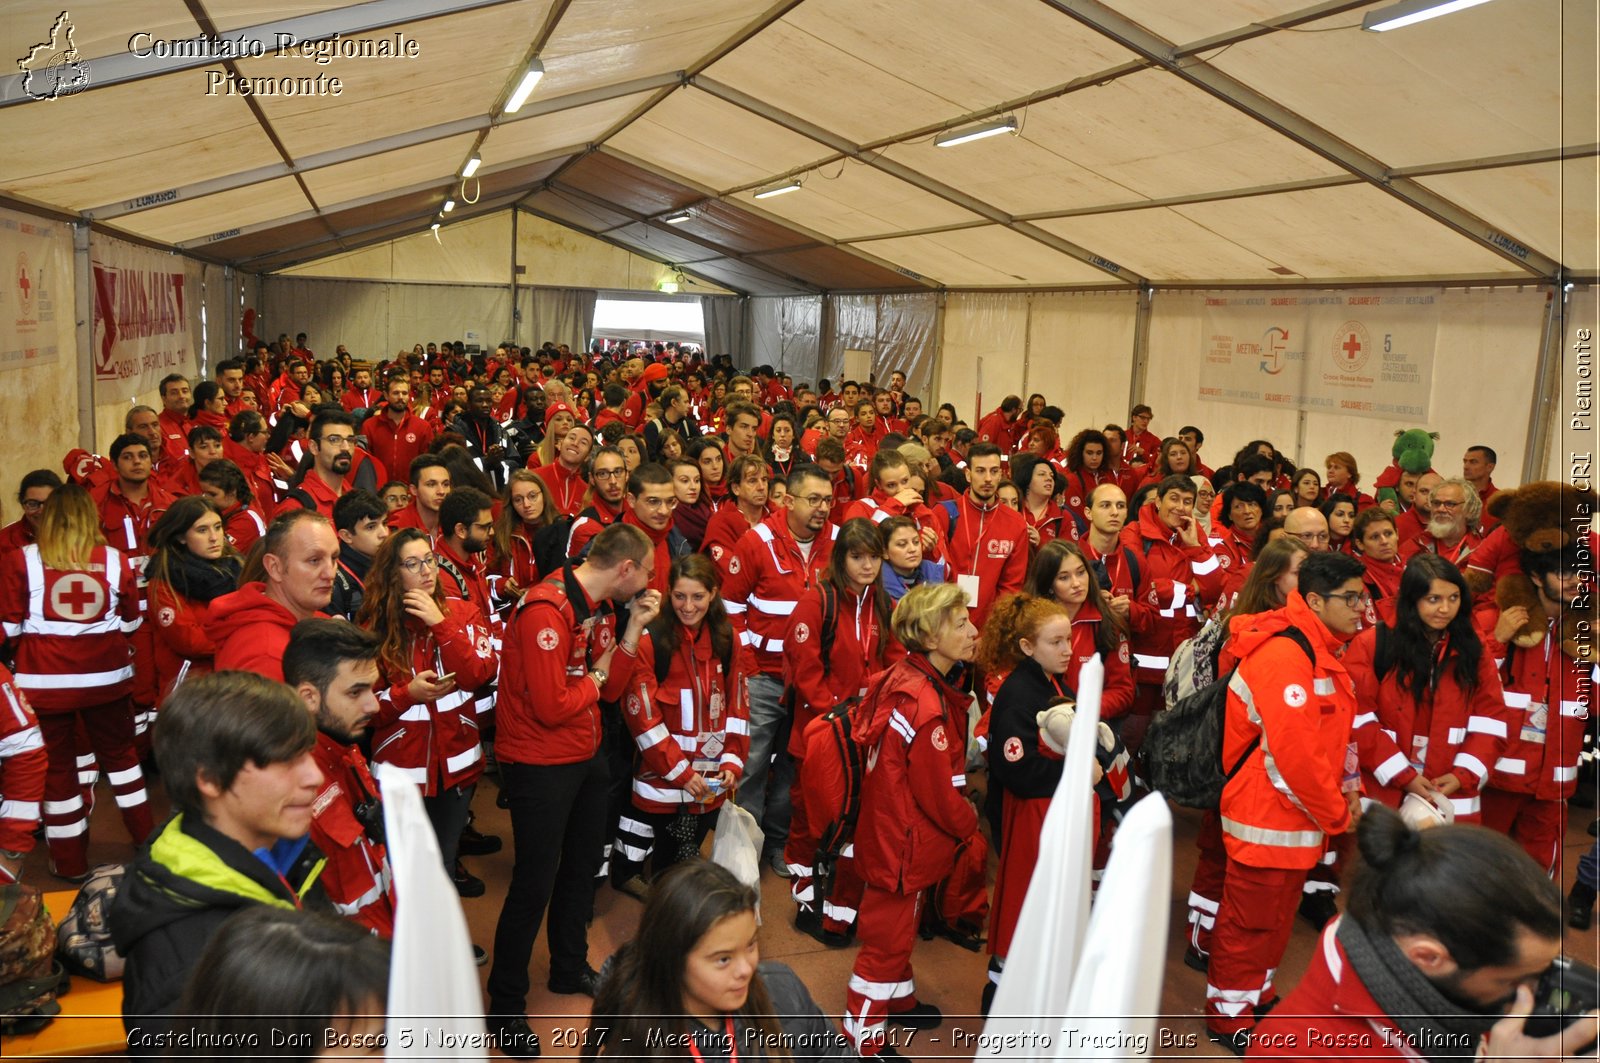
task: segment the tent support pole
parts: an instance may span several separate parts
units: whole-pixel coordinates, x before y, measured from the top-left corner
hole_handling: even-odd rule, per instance
[[[1537,368],[1520,482],[1527,483],[1541,478],[1550,456],[1553,413],[1559,404],[1560,366],[1566,331],[1566,294],[1559,280],[1549,291],[1544,327],[1538,354]]]
[[[76,317],[75,326],[78,369],[77,401],[79,425],[79,446],[92,453],[96,446],[95,404],[94,397],[95,362],[92,349],[94,297],[91,272],[90,245],[91,228],[87,221],[74,223],[74,281]]]
[[[1305,459],[1308,430],[1308,413],[1304,408],[1297,410],[1297,427],[1295,456],[1297,469],[1306,467]]]
[[[513,341],[520,341],[518,325],[519,319],[517,304],[517,277],[518,219],[519,211],[513,207],[511,214],[510,257],[510,336]]]
[[[1147,384],[1150,323],[1153,299],[1153,288],[1147,284],[1142,284],[1139,289],[1136,312],[1128,409],[1144,402]]]
[[[947,400],[943,394],[942,370],[943,362],[944,321],[947,298],[945,291],[941,290],[934,294],[936,301],[933,348],[933,357],[929,382],[925,393],[930,397],[930,401],[924,403],[924,411],[931,413],[936,412],[939,403]]]

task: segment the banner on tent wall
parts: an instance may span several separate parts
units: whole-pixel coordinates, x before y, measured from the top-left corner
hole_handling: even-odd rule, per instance
[[[93,357],[98,401],[109,401],[157,389],[160,379],[171,373],[195,374],[196,353],[189,326],[191,300],[200,298],[200,292],[190,290],[183,258],[146,249],[119,240],[91,240],[91,258],[93,293]]]
[[[1428,420],[1435,349],[1440,318],[1439,292],[1414,290],[1290,294],[1252,293],[1209,295],[1205,298],[1199,398],[1280,408],[1395,419]]]
[[[6,283],[0,291],[0,308],[6,328],[0,339],[0,371],[18,369],[57,361],[60,356],[57,313],[71,313],[73,294],[70,230],[65,226],[7,212],[0,214],[0,261],[6,268]]]

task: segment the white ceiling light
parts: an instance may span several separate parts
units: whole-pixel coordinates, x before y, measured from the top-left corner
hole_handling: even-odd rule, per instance
[[[666,224],[673,225],[681,225],[691,220],[693,216],[691,212],[687,210],[677,212],[667,215],[662,219]]]
[[[1361,29],[1377,32],[1381,32],[1400,28],[1430,19],[1450,14],[1488,2],[1488,0],[1404,0],[1400,3],[1366,14]]]
[[[765,199],[795,191],[801,189],[801,182],[797,179],[785,179],[754,192],[753,199]]]
[[[944,133],[935,138],[934,144],[938,147],[950,147],[996,135],[1016,132],[1017,122],[1015,116],[1009,116],[1001,120],[964,127]]]
[[[447,213],[453,210],[456,204],[454,199],[447,199],[443,206],[443,213]]]
[[[480,155],[474,154],[467,162],[462,172],[462,177],[467,178],[472,177],[481,165],[482,161]]]
[[[521,81],[508,100],[505,109],[505,113],[516,113],[532,94],[537,85],[544,75],[544,68],[542,62],[536,58],[531,61],[527,71]]]

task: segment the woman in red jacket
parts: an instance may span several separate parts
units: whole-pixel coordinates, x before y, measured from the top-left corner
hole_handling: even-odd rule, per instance
[[[1451,800],[1457,821],[1481,822],[1480,791],[1506,745],[1511,719],[1493,656],[1486,651],[1471,620],[1471,594],[1459,569],[1436,554],[1420,553],[1404,568],[1392,622],[1367,628],[1354,639],[1344,657],[1362,707],[1354,728],[1366,794],[1395,809],[1408,791],[1431,801],[1439,794]]]
[[[818,739],[812,721],[860,697],[872,676],[904,656],[904,650],[890,635],[891,606],[880,577],[884,551],[877,528],[866,518],[854,518],[838,531],[825,576],[798,600],[785,634],[785,687],[794,704],[788,751],[795,760],[790,831],[784,852],[791,876],[791,893],[798,906],[797,924],[828,944],[839,944],[854,924],[861,883],[850,858],[838,859],[833,891],[818,904],[813,881],[820,835],[830,818],[825,807],[833,796],[819,781],[807,777],[805,766],[807,744]]]
[[[701,475],[701,499],[714,506],[720,504],[728,495],[726,459],[720,443],[717,439],[702,437],[689,444],[688,457],[698,465]]]
[[[1351,532],[1351,542],[1355,545],[1354,555],[1361,560],[1366,570],[1364,581],[1372,601],[1366,621],[1367,627],[1376,624],[1380,617],[1386,621],[1393,621],[1395,604],[1404,569],[1399,559],[1399,541],[1394,517],[1382,508],[1375,506],[1364,511],[1357,517]]]
[[[133,711],[129,696],[135,678],[129,636],[141,623],[136,572],[127,555],[105,544],[97,508],[87,490],[69,483],[55,490],[44,503],[37,530],[37,541],[0,559],[0,616],[6,641],[14,656],[15,686],[35,708],[48,755],[43,821],[53,874],[77,882],[87,876],[89,810],[78,776],[78,734],[81,730],[111,785],[125,825],[135,845],[142,844],[154,826],[134,739]]]
[[[965,793],[965,716],[969,698],[959,687],[963,664],[973,659],[978,634],[969,620],[965,593],[955,584],[917,586],[900,601],[892,620],[894,634],[909,654],[876,681],[863,703],[854,733],[868,760],[855,839],[859,869],[866,883],[858,923],[861,947],[849,981],[844,1029],[863,1055],[876,1055],[885,1047],[887,1022],[926,1030],[943,1021],[939,1007],[917,1001],[910,958],[918,934],[923,892],[949,874],[963,845],[982,851],[977,814]]]
[[[241,560],[226,538],[221,510],[212,502],[196,495],[178,499],[154,524],[148,537],[152,553],[146,569],[151,617],[155,624],[155,662],[162,700],[190,676],[211,672],[216,647],[206,631],[212,601],[237,589]]]
[[[697,856],[721,806],[742,776],[749,745],[748,707],[745,680],[753,666],[748,648],[737,638],[720,597],[720,575],[706,555],[690,554],[674,559],[667,580],[668,598],[641,638],[624,702],[624,719],[640,752],[632,782],[632,812],[622,816],[612,854],[612,881],[622,883],[619,889],[643,900],[649,895],[639,872],[652,851],[652,880],[674,864]]]
[[[520,469],[511,473],[502,496],[502,508],[495,521],[493,540],[497,572],[502,576],[501,598],[513,603],[539,581],[544,572],[564,551],[565,530],[545,482],[530,470]]]
[[[448,871],[457,876],[457,848],[483,762],[477,722],[470,709],[475,691],[494,680],[498,663],[486,622],[471,601],[445,598],[437,577],[437,560],[425,532],[420,529],[398,529],[377,550],[369,569],[357,622],[380,637],[380,709],[372,724],[373,763],[390,763],[403,770],[420,788]]]

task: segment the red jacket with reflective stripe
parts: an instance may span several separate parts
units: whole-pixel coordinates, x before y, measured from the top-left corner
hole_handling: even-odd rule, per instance
[[[340,914],[387,938],[393,935],[394,909],[391,874],[385,846],[371,839],[354,812],[357,806],[378,796],[378,788],[358,747],[345,745],[320,732],[312,752],[325,780],[313,804],[311,839],[327,860],[319,881]]]
[[[1490,785],[1498,790],[1529,794],[1542,801],[1569,799],[1575,790],[1579,761],[1599,667],[1570,659],[1560,646],[1559,617],[1553,620],[1542,643],[1531,648],[1507,647],[1493,640],[1492,630],[1499,612],[1492,609],[1478,612],[1474,618],[1485,637],[1485,652],[1499,663],[1510,734],[1501,756],[1491,767]]]
[[[1493,655],[1486,647],[1478,663],[1476,684],[1470,692],[1463,690],[1455,675],[1455,659],[1446,636],[1436,649],[1435,681],[1421,699],[1400,687],[1398,669],[1392,665],[1380,682],[1375,671],[1377,628],[1368,628],[1356,635],[1343,659],[1355,683],[1359,712],[1353,724],[1366,794],[1397,808],[1406,788],[1416,777],[1419,764],[1429,780],[1453,772],[1463,784],[1452,799],[1458,815],[1479,814],[1479,791],[1507,741],[1509,720]]]
[[[758,673],[779,677],[783,670],[786,632],[791,614],[805,591],[817,583],[827,567],[838,528],[828,523],[814,538],[809,560],[803,555],[787,525],[787,510],[780,510],[741,536],[728,567],[729,577],[723,588],[724,603],[736,630],[755,653]]]
[[[1345,833],[1351,819],[1342,788],[1356,702],[1354,684],[1343,663],[1335,656],[1339,644],[1296,590],[1283,608],[1231,620],[1229,650],[1242,661],[1228,686],[1223,747],[1223,770],[1237,764],[1254,737],[1261,741],[1223,791],[1219,811],[1228,857],[1250,866],[1293,869],[1314,867],[1324,854],[1325,835]],[[1314,664],[1291,638],[1275,636],[1291,625],[1300,629],[1315,652]]]
[[[34,848],[33,832],[39,825],[48,761],[48,757],[36,716],[26,697],[16,686],[12,673],[0,664],[0,796],[0,849],[27,852]]]
[[[445,598],[442,622],[425,631],[418,631],[421,622],[407,619],[411,650],[411,669],[395,672],[384,665],[379,691],[380,710],[373,721],[373,762],[396,765],[415,781],[425,796],[433,796],[448,788],[476,781],[483,769],[478,724],[472,709],[473,692],[493,681],[498,663],[485,621],[475,605],[463,599]],[[432,701],[414,701],[407,688],[417,674],[430,669],[439,675],[455,673],[455,690]]]
[[[393,478],[409,481],[409,468],[412,460],[427,451],[436,434],[435,426],[408,410],[398,424],[389,417],[387,404],[382,409],[372,414],[362,424],[361,431],[367,440],[367,449]]]
[[[742,777],[749,746],[749,717],[746,681],[753,664],[749,651],[735,637],[731,662],[733,675],[726,675],[705,624],[694,634],[678,625],[679,644],[662,681],[656,679],[655,646],[648,634],[642,637],[624,698],[624,719],[641,754],[632,783],[634,806],[646,812],[715,811],[726,798],[725,792],[703,803],[696,803],[684,788],[692,774],[712,776],[727,768]]]
[[[212,671],[216,647],[207,631],[210,614],[210,603],[193,600],[181,595],[169,584],[159,579],[149,582],[150,618],[153,624],[156,672],[163,700],[170,693],[181,676],[185,680]]]
[[[0,560],[0,616],[7,639],[15,646],[15,681],[38,712],[66,711],[115,701],[130,694],[134,675],[130,635],[140,626],[140,597],[133,565],[121,551],[107,546],[94,547],[85,570],[58,570],[44,566],[38,544],[32,544]]]
[[[1169,655],[1184,641],[1199,631],[1198,600],[1213,601],[1221,595],[1226,572],[1208,544],[1190,546],[1160,519],[1154,502],[1145,504],[1136,521],[1123,528],[1118,544],[1132,551],[1138,563],[1140,578],[1129,605],[1136,680],[1143,684],[1162,684]]]
[[[976,575],[978,580],[977,604],[972,611],[973,624],[981,629],[995,600],[1006,593],[1022,590],[1028,568],[1029,546],[1026,522],[1020,513],[996,501],[989,509],[979,509],[968,492],[953,502],[954,518],[948,530],[948,544],[944,554],[956,583],[962,575]]]
[[[784,674],[785,686],[794,688],[794,715],[787,749],[797,758],[804,758],[807,725],[845,700],[863,693],[872,676],[891,666],[905,655],[905,649],[889,632],[883,631],[872,603],[873,587],[860,596],[835,594],[835,631],[826,675],[821,657],[824,605],[820,583],[804,592],[789,619],[785,635]]]

